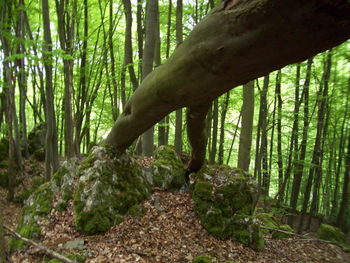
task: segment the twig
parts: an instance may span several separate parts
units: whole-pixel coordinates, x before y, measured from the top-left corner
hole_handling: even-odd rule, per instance
[[[32,245],[42,251],[46,254],[51,256],[52,257],[60,260],[65,263],[76,263],[76,261],[70,259],[42,245],[37,243],[34,241],[26,238],[22,236],[5,225],[4,226],[5,230],[9,233],[16,238]]]

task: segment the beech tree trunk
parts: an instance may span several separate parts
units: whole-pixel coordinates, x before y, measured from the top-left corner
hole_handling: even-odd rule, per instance
[[[249,172],[250,156],[251,147],[252,141],[253,123],[254,111],[254,81],[251,81],[243,86],[243,103],[241,113],[242,111],[242,118],[240,138],[239,143],[238,162],[237,167],[245,171]]]
[[[350,37],[350,3],[346,0],[331,1],[327,0],[266,0],[244,1],[229,0],[222,2],[209,13],[193,30],[186,40],[176,48],[174,53],[165,64],[157,68],[145,78],[140,86],[127,103],[124,110],[104,142],[115,147],[118,152],[123,152],[138,136],[158,122],[169,113],[184,106],[194,110],[209,104],[216,98],[234,87],[265,75],[286,65],[299,62],[320,52],[324,51],[345,41]],[[199,149],[193,148],[192,158],[200,156],[202,145],[197,145]],[[189,125],[188,132],[193,134]],[[196,116],[202,118],[201,113]]]

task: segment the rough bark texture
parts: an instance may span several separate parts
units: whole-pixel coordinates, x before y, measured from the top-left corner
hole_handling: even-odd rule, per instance
[[[128,102],[123,113],[117,121],[105,141],[120,151],[124,151],[140,134],[150,128],[170,112],[183,107],[195,107],[199,105],[208,104],[214,99],[236,86],[247,82],[289,64],[298,62],[341,43],[350,37],[350,3],[346,0],[331,1],[327,0],[271,0],[239,1],[233,0],[222,2],[207,15],[194,29],[185,41],[177,47],[174,53],[164,65],[159,67],[147,76]]]

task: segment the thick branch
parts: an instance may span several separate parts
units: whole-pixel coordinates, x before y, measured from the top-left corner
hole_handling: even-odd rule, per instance
[[[5,230],[10,234],[16,238],[21,240],[32,245],[42,251],[46,254],[52,257],[60,260],[65,263],[76,263],[76,261],[73,261],[66,257],[62,255],[61,255],[54,251],[40,244],[39,244],[32,240],[26,238],[22,236],[5,225],[4,226]]]
[[[146,78],[135,92],[127,104],[124,112],[116,122],[105,142],[121,151],[125,149],[141,134],[160,120],[169,113],[179,108],[200,105],[212,100],[236,86],[265,75],[286,65],[298,62],[346,41],[350,36],[350,2],[346,0],[254,0],[245,1],[229,0],[221,3],[197,25],[186,40],[178,46],[174,53],[164,65],[157,68]]]

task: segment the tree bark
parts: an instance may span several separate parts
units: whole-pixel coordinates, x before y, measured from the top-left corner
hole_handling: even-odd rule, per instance
[[[225,94],[225,98],[223,102],[221,107],[220,124],[220,130],[219,143],[218,160],[218,164],[223,164],[224,153],[225,135],[225,126],[226,116],[229,104],[230,95],[230,91]]]
[[[303,175],[304,167],[304,162],[306,154],[307,142],[308,137],[309,121],[309,90],[311,74],[311,68],[313,60],[309,59],[307,63],[307,67],[305,81],[303,87],[303,99],[304,103],[303,128],[302,140],[300,144],[300,149],[299,156],[294,168],[294,176],[292,185],[292,189],[290,201],[291,213],[294,214],[296,213],[297,204],[300,191],[301,181]],[[292,225],[293,224],[293,220],[291,217],[288,222]]]
[[[254,81],[251,81],[244,85],[243,86],[243,103],[241,113],[242,111],[242,118],[240,138],[239,143],[238,162],[237,167],[245,171],[249,172],[250,156],[251,147],[252,141],[253,123],[254,111]]]
[[[155,47],[157,28],[157,24],[159,21],[158,0],[149,0],[147,9],[146,20],[146,35],[145,44],[142,62],[142,80],[144,80],[148,74],[152,71],[155,51]],[[143,155],[148,156],[153,156],[154,135],[154,131],[152,126],[143,134],[142,143],[142,149]]]
[[[124,112],[118,119],[104,142],[115,147],[119,152],[123,152],[142,133],[151,127],[172,111],[184,107],[196,107],[210,102],[233,87],[243,84],[289,64],[299,62],[318,53],[341,43],[350,37],[350,3],[345,0],[334,1],[324,0],[268,0],[242,1],[230,0],[221,3],[208,14],[194,29],[185,41],[177,47],[174,53],[165,64],[157,68],[145,78],[140,86],[127,103]]]
[[[46,129],[45,150],[45,177],[47,181],[49,181],[52,173],[56,172],[59,166],[58,150],[57,131],[53,92],[52,83],[52,41],[51,36],[49,7],[48,0],[42,0],[42,13],[43,17],[44,37],[45,43],[43,47],[43,54],[45,73],[46,106],[45,113],[47,131]]]

